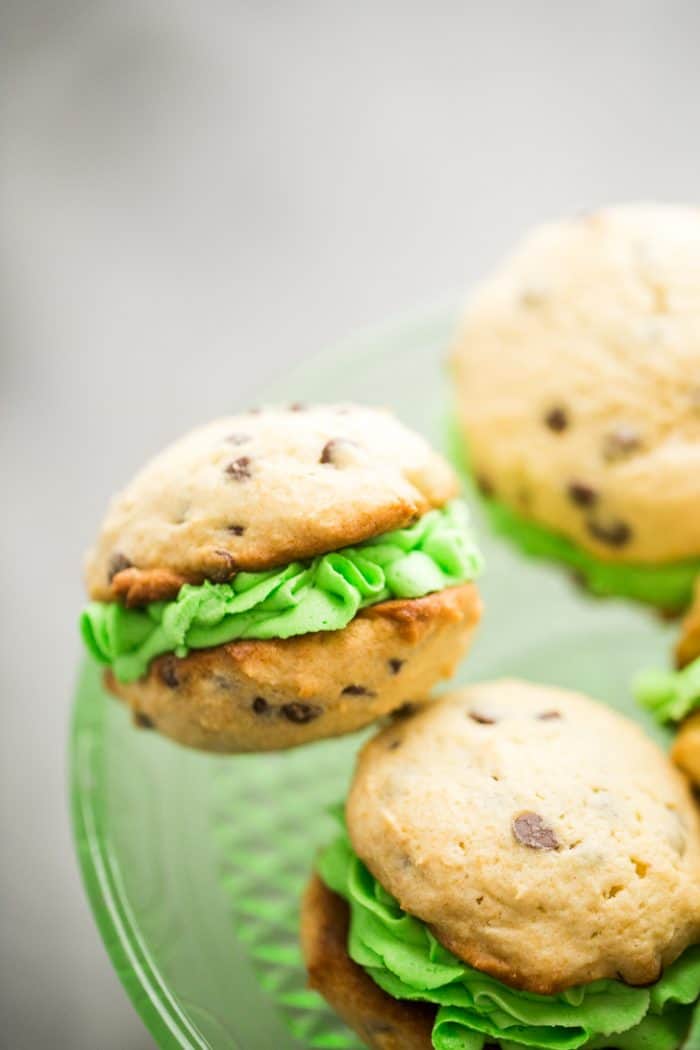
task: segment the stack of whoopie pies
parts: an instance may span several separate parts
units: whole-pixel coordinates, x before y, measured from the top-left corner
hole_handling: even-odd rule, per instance
[[[87,648],[103,666],[106,686],[129,705],[135,722],[192,747],[227,753],[283,749],[350,732],[381,719],[384,727],[362,748],[335,839],[320,853],[302,905],[302,942],[309,980],[370,1048],[389,1050],[696,1050],[686,1042],[700,998],[700,812],[686,775],[700,788],[700,592],[691,608],[693,583],[700,574],[700,209],[647,206],[611,209],[540,230],[470,301],[453,354],[460,455],[480,489],[491,521],[527,552],[568,564],[593,593],[638,599],[666,612],[687,611],[674,672],[641,678],[638,696],[663,721],[680,725],[671,761],[635,724],[582,695],[514,680],[481,683],[434,700],[431,689],[453,673],[482,614],[475,580],[483,567],[453,470],[426,442],[385,411],[351,404],[278,406],[219,420],[190,433],[152,460],[114,501],[86,563],[90,602],[80,621]]]

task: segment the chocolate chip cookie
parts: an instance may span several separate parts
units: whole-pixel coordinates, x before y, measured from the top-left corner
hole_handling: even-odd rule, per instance
[[[597,593],[626,595],[674,611],[688,604],[693,579],[700,571],[700,209],[657,205],[610,208],[536,230],[492,277],[475,290],[467,306],[452,355],[458,430],[473,475],[484,493],[495,525],[532,554],[564,561]]]

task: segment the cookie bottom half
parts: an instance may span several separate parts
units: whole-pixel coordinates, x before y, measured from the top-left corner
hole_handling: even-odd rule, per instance
[[[358,964],[351,960],[347,951],[349,909],[345,901],[326,887],[317,875],[313,875],[303,899],[301,929],[302,948],[308,972],[310,986],[318,991],[342,1018],[372,1050],[432,1050],[431,1034],[437,1010],[434,1005],[396,1000],[379,988]]]
[[[475,585],[466,584],[419,598],[386,601],[361,611],[343,630],[314,633],[286,639],[239,641],[205,650],[193,651],[181,660],[168,654],[153,661],[146,676],[132,683],[121,683],[108,670],[105,676],[107,687],[130,706],[137,725],[153,728],[186,746],[223,753],[278,750],[357,730],[408,703],[422,701],[438,680],[449,677],[467,648],[481,614],[481,602]]]

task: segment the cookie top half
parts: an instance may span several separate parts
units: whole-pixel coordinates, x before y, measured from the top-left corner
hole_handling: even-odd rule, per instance
[[[475,471],[489,492],[529,518],[564,534],[603,560],[660,564],[700,556],[700,209],[667,205],[631,205],[608,209],[537,229],[490,279],[475,289],[466,309],[453,353],[458,415]]]
[[[637,985],[650,983],[690,945],[700,941],[700,830],[697,811],[685,782],[660,751],[635,724],[581,695],[506,679],[463,689],[382,731],[362,750],[347,804],[348,829],[354,849],[372,873],[407,912],[428,924],[439,941],[461,959],[512,986],[548,995],[605,977]]]
[[[112,503],[95,546],[87,557],[87,582],[91,598],[103,601],[122,597],[127,590],[145,602],[174,596],[183,582],[224,581],[239,571],[259,571],[354,544],[405,525],[432,509],[444,505],[458,491],[454,472],[423,438],[400,423],[389,412],[373,408],[339,404],[265,409],[218,420],[194,430],[152,459]]]

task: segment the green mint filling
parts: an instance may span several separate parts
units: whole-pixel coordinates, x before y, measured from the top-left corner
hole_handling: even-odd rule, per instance
[[[521,1050],[526,1047],[542,1050],[603,1050],[678,1050],[688,1030],[694,1005],[700,997],[700,945],[687,950],[651,988],[633,988],[619,981],[601,980],[549,997],[516,990],[465,964],[439,944],[425,924],[403,911],[394,898],[381,886],[355,854],[344,826],[342,832],[320,855],[317,866],[320,877],[328,887],[346,900],[350,908],[349,954],[383,990],[396,999],[429,1001],[438,1007],[432,1034],[434,1050],[479,1050],[495,1040],[503,1050]]]
[[[696,710],[700,710],[700,657],[681,670],[677,671],[644,671],[636,680],[634,690],[638,701],[651,712],[660,723],[679,723]]]
[[[174,601],[152,603],[141,609],[128,609],[118,603],[91,602],[82,613],[80,627],[86,646],[99,662],[110,665],[118,680],[129,683],[145,674],[152,658],[170,651],[183,658],[190,650],[216,646],[240,639],[272,639],[345,628],[361,608],[392,598],[415,598],[476,579],[483,562],[472,537],[466,504],[456,499],[441,509],[428,512],[412,526],[387,533],[357,545],[266,572],[241,572],[226,584],[183,585]]]
[[[472,483],[493,529],[516,544],[529,556],[561,562],[580,575],[591,593],[603,597],[617,596],[642,602],[671,611],[680,611],[690,604],[695,580],[700,574],[700,557],[672,563],[656,565],[611,563],[602,561],[564,536],[524,517],[496,498],[477,492],[469,462],[468,451],[455,422],[450,428],[449,443],[453,462]]]

